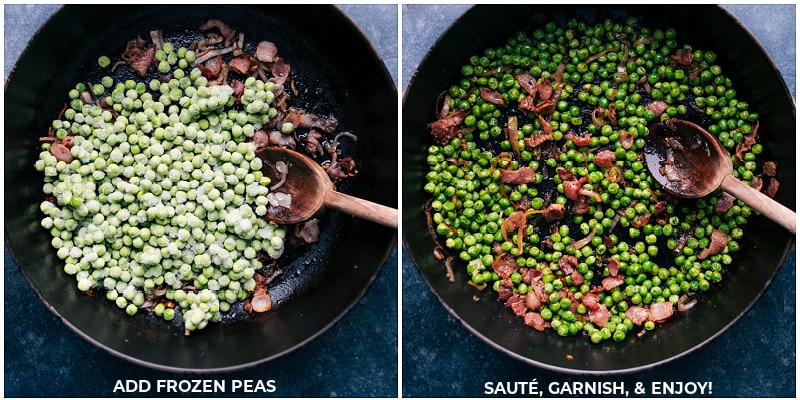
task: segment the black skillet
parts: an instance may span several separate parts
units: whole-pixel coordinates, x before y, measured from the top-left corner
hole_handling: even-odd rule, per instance
[[[224,320],[186,338],[179,320],[169,324],[143,312],[131,319],[104,298],[86,296],[76,290],[74,281],[63,273],[61,264],[49,244],[48,232],[39,227],[42,177],[31,167],[37,156],[37,138],[46,134],[48,126],[65,102],[68,89],[78,82],[99,80],[96,59],[101,55],[119,57],[127,40],[142,34],[145,39],[151,29],[161,29],[166,39],[182,45],[190,43],[200,25],[210,18],[218,18],[245,34],[245,40],[253,45],[261,40],[272,40],[292,66],[292,75],[301,94],[292,103],[313,113],[335,116],[340,122],[339,129],[358,134],[358,143],[343,143],[342,151],[355,157],[361,174],[337,189],[395,208],[397,201],[396,136],[397,127],[395,87],[383,63],[360,31],[335,7],[308,5],[304,6],[115,6],[111,7],[67,6],[54,15],[35,36],[6,82],[5,105],[5,241],[24,276],[48,308],[84,339],[124,359],[153,368],[174,371],[226,371],[248,367],[283,355],[316,338],[332,326],[358,302],[396,246],[396,231],[334,212],[321,213],[321,242],[290,251],[281,260],[283,274],[269,286],[274,303],[273,311],[251,317],[236,306]],[[122,80],[130,73],[122,67],[114,77]]]
[[[433,257],[433,242],[428,234],[424,209],[427,197],[422,188],[425,181],[427,147],[432,143],[426,125],[436,119],[435,108],[439,94],[460,78],[460,68],[472,55],[502,44],[517,31],[544,26],[541,21],[551,19],[562,23],[568,18],[577,17],[593,22],[609,18],[619,19],[629,15],[641,16],[641,24],[648,27],[675,28],[679,34],[679,42],[691,42],[698,48],[714,49],[719,55],[718,62],[733,81],[740,96],[748,101],[761,115],[759,130],[764,147],[763,159],[776,161],[780,166],[778,177],[782,187],[775,200],[790,207],[795,205],[795,135],[791,134],[795,125],[795,111],[793,99],[769,57],[748,31],[723,9],[708,5],[654,6],[561,6],[527,5],[480,6],[469,9],[441,36],[422,61],[404,94],[403,107],[403,236],[405,248],[426,283],[446,309],[470,331],[491,346],[515,358],[540,367],[562,372],[585,374],[602,374],[637,371],[665,363],[698,348],[721,334],[749,310],[772,280],[794,245],[794,236],[762,217],[753,218],[748,224],[741,246],[721,285],[698,297],[698,304],[689,311],[678,315],[642,338],[628,337],[624,343],[593,345],[585,338],[563,338],[550,331],[541,333],[528,328],[488,291],[479,292],[468,285],[463,265],[455,263],[456,283],[447,282],[444,264]]]

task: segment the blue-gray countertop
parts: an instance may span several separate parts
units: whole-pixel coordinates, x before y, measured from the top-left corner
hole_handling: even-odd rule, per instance
[[[704,347],[668,364],[644,372],[596,379],[607,382],[626,382],[633,396],[634,382],[713,382],[711,397],[796,397],[796,391],[796,278],[796,252],[792,252],[769,288],[754,307],[728,331]],[[469,332],[444,309],[427,287],[407,255],[402,256],[402,315],[403,325],[402,392],[404,397],[483,397],[485,382],[529,382],[536,379],[540,391],[550,382],[591,381],[595,379],[566,375],[535,367],[512,358],[487,345]],[[771,55],[791,92],[795,93],[796,72],[795,29],[796,6],[734,5],[724,7],[742,21]],[[466,5],[407,5],[402,8],[403,47],[402,84],[403,90],[428,49],[449,25],[470,6]]]
[[[124,361],[86,342],[63,324],[60,319],[48,310],[30,288],[4,245],[5,315],[5,366],[4,381],[5,397],[111,397],[116,380],[148,380],[152,382],[159,379],[275,380],[276,392],[265,395],[285,397],[396,397],[398,393],[398,306],[397,302],[398,262],[397,251],[390,257],[379,276],[356,307],[331,329],[307,345],[279,359],[248,369],[232,373],[203,375],[176,374],[153,370]],[[397,5],[342,5],[342,9],[364,32],[381,55],[396,84],[398,80]],[[5,79],[17,59],[39,27],[59,8],[55,5],[4,5]]]

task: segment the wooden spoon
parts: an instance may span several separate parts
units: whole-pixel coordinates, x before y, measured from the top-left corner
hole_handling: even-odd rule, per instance
[[[732,195],[793,233],[796,233],[796,216],[795,212],[732,176],[733,167],[730,155],[715,137],[698,125],[685,120],[671,119],[655,126],[647,137],[644,150],[644,158],[650,172],[656,181],[669,192],[684,198],[700,198],[720,189]]]
[[[292,224],[301,222],[309,219],[323,207],[340,211],[390,227],[397,228],[398,222],[398,213],[396,209],[377,204],[372,202],[335,191],[332,182],[324,169],[312,159],[302,154],[292,150],[274,147],[268,147],[257,150],[256,154],[263,162],[262,172],[272,180],[272,186],[276,185],[282,180],[276,168],[279,162],[284,163],[288,170],[285,181],[271,192],[289,194],[291,198],[288,207],[278,206],[268,206],[267,219],[278,224]]]

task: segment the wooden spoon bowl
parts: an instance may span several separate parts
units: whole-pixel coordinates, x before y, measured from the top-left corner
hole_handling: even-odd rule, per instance
[[[282,205],[268,206],[267,219],[278,224],[294,224],[310,219],[322,208],[328,208],[340,211],[390,227],[397,228],[398,222],[398,213],[395,209],[371,202],[336,191],[333,184],[325,170],[311,158],[293,150],[275,147],[267,147],[258,150],[256,154],[263,162],[262,172],[272,180],[272,184],[275,189],[271,191],[292,196],[287,207]],[[286,167],[284,179],[278,171],[280,162]]]

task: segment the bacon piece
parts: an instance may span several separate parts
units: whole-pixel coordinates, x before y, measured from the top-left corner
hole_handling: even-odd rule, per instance
[[[525,268],[523,272],[523,268],[520,268],[520,272],[522,276],[522,281],[528,285],[531,285],[534,280],[538,278],[540,279],[542,275],[542,271],[534,268]]]
[[[640,327],[645,321],[649,320],[650,316],[649,312],[646,308],[639,306],[633,305],[635,306],[631,306],[626,310],[625,315],[632,323]]]
[[[269,144],[293,149],[296,147],[296,141],[292,136],[284,134],[280,131],[276,130],[269,131]]]
[[[542,102],[546,101],[550,101],[553,93],[553,87],[549,79],[545,78],[540,83],[537,88],[537,93],[539,98]]]
[[[519,102],[518,108],[523,111],[526,111],[533,112],[536,106],[535,102],[535,98],[530,95],[525,97]]]
[[[571,180],[563,182],[564,189],[564,193],[567,198],[574,201],[578,201],[580,197],[580,191],[582,188],[582,186],[587,180],[586,176],[576,180]]]
[[[625,278],[620,275],[615,276],[610,276],[603,279],[601,283],[603,290],[609,291],[621,285],[625,282]]]
[[[538,92],[538,84],[536,78],[531,75],[528,71],[524,71],[515,77],[521,88],[525,90],[530,96],[535,96]],[[535,101],[532,97],[530,101]]]
[[[222,56],[217,56],[209,59],[203,63],[197,65],[201,71],[204,77],[210,79],[217,76],[220,72],[223,65]]]
[[[687,50],[688,49],[683,49],[670,57],[680,66],[688,66],[692,64],[692,56],[691,51]]]
[[[659,323],[663,322],[673,315],[674,309],[672,303],[667,301],[652,304],[649,308],[649,316],[650,320],[654,322]]]
[[[527,166],[514,170],[500,170],[500,181],[503,183],[515,184],[530,183],[536,181],[536,172],[531,166]]]
[[[577,258],[571,255],[563,255],[559,260],[557,264],[561,271],[566,275],[571,275],[574,269],[578,265]]]
[[[634,221],[633,222],[633,226],[636,228],[641,228],[648,224],[652,215],[648,212],[646,212],[640,216]]]
[[[513,310],[514,314],[521,317],[525,315],[527,311],[527,307],[525,297],[524,297],[518,293],[514,293],[506,302],[506,306],[507,306]]]
[[[252,142],[256,144],[257,148],[263,148],[269,146],[269,136],[266,131],[262,130],[257,130],[251,138]]]
[[[216,28],[224,38],[228,41],[232,41],[235,35],[235,31],[219,19],[210,19],[198,28],[203,32]]]
[[[249,71],[251,64],[249,60],[245,58],[236,58],[232,60],[228,63],[230,69],[239,74],[245,75],[249,73]]]
[[[321,143],[319,141],[323,136],[320,132],[315,129],[311,129],[307,134],[300,139],[305,145],[305,149],[308,154],[314,156],[318,153],[322,154],[323,151]]]
[[[512,273],[518,271],[518,267],[513,257],[507,254],[503,254],[495,260],[492,264],[492,268],[500,277],[504,279],[509,278]]]
[[[431,132],[436,143],[440,145],[446,145],[456,136],[457,130],[456,128],[462,123],[467,114],[466,110],[459,110],[430,124]]]
[[[620,264],[618,260],[614,258],[610,258],[606,261],[608,261],[608,269],[610,276],[615,277],[618,275]]]
[[[724,250],[728,243],[729,239],[726,233],[720,230],[714,230],[712,232],[709,247],[702,250],[698,257],[701,260],[713,255],[717,254]]]
[[[525,146],[527,150],[531,150],[539,146],[543,143],[547,141],[552,141],[555,139],[551,133],[544,133],[542,134],[536,134],[531,137],[528,137],[523,139]]]
[[[274,62],[277,54],[278,50],[277,46],[272,42],[268,41],[261,41],[257,46],[255,54],[256,57],[259,61],[267,63]]]
[[[598,310],[600,305],[599,296],[593,293],[585,293],[581,298],[581,303],[589,310]]]
[[[610,318],[610,314],[606,306],[602,303],[598,303],[597,309],[590,309],[587,307],[588,311],[587,320],[602,328],[607,326]]]
[[[773,199],[779,188],[779,184],[778,180],[774,178],[770,178],[767,188],[764,193],[769,197]]]
[[[539,115],[548,115],[553,114],[556,108],[556,103],[551,100],[544,100],[535,106],[532,111],[533,112]]]
[[[329,133],[335,131],[338,126],[338,121],[334,116],[322,117],[309,113],[304,110],[292,107],[284,118],[282,122],[293,124],[294,128],[316,128]]]
[[[579,286],[583,284],[585,280],[584,276],[576,269],[574,269],[571,274],[571,277],[572,285],[577,286]]]
[[[714,207],[714,210],[719,213],[725,213],[731,208],[736,198],[726,192],[722,192],[717,202]]]
[[[514,286],[510,279],[507,278],[500,281],[500,287],[497,291],[499,300],[504,302],[511,298],[514,294],[513,290]]]
[[[155,46],[148,46],[140,51],[136,52],[136,56],[129,61],[129,66],[135,73],[141,77],[145,77],[147,74],[153,62],[155,55]]]
[[[525,303],[527,307],[531,310],[537,310],[541,307],[542,303],[534,292],[535,291],[530,291],[526,294],[525,299]]]
[[[499,92],[492,90],[486,87],[482,87],[480,90],[480,95],[482,99],[488,102],[496,105],[500,105],[504,104],[504,100],[502,96]]]
[[[764,163],[763,168],[763,174],[766,176],[774,177],[776,175],[776,171],[777,167],[776,163],[771,161],[768,161]]]
[[[606,149],[599,152],[594,155],[593,161],[596,165],[602,168],[611,168],[616,159],[614,152],[610,150]]]
[[[351,157],[346,157],[330,164],[330,165],[326,171],[333,181],[337,181],[351,177],[357,176],[358,172],[355,162]]]
[[[543,319],[539,313],[533,312],[527,312],[524,317],[524,321],[525,325],[530,327],[538,331],[543,331],[551,325]]]
[[[275,61],[273,65],[271,71],[274,76],[268,80],[273,83],[278,87],[282,87],[285,82],[288,78],[291,68],[289,63],[285,62],[284,59],[279,57]]]
[[[544,214],[544,218],[546,222],[550,222],[562,219],[566,210],[565,206],[558,203],[552,203],[545,209]]]
[[[660,100],[656,100],[652,102],[645,106],[646,109],[654,113],[655,117],[657,118],[661,116],[668,106],[669,105],[665,102]]]
[[[569,130],[564,136],[564,138],[573,142],[576,146],[580,147],[589,146],[591,143],[591,139],[592,137],[590,133],[588,133],[584,136],[580,136]]]
[[[236,101],[240,101],[242,94],[243,96],[244,86],[243,82],[237,79],[233,79],[232,81],[231,79],[230,86],[232,87],[233,91],[233,95]]]
[[[62,161],[66,163],[71,163],[74,159],[69,148],[61,143],[53,143],[50,147],[50,153],[55,157],[57,161]]]
[[[319,241],[319,237],[320,233],[319,223],[318,219],[315,218],[310,220],[299,223],[295,225],[294,233],[295,237],[300,239],[306,243],[314,243]]]

